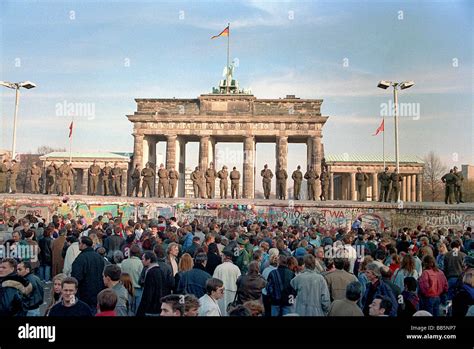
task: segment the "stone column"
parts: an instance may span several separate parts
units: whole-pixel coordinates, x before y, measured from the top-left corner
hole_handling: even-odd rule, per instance
[[[143,152],[144,140],[144,136],[140,134],[134,134],[134,153],[133,168],[135,168],[135,165],[138,164],[141,170],[142,167],[143,169]],[[86,174],[86,179],[87,177],[87,172]]]
[[[406,201],[406,176],[402,176],[402,186],[401,190],[400,199],[402,201]]]
[[[342,189],[341,191],[342,195],[341,199],[344,200],[349,200],[348,181],[348,174],[346,173],[342,173],[341,176],[341,183]]]
[[[86,167],[85,169],[81,169],[82,173],[81,189],[81,193],[80,194],[84,195],[88,195],[88,170]]]
[[[319,176],[321,172],[322,148],[321,140],[322,136],[320,134],[315,136],[310,136],[307,141],[307,160],[308,166],[314,166],[316,172]],[[317,197],[316,200],[319,200],[319,196],[321,195],[321,188],[319,178],[316,182],[316,186],[317,188],[316,193]]]
[[[422,202],[422,174],[418,174],[416,175],[417,191],[417,195],[416,201],[421,202]]]
[[[330,172],[329,175],[329,187],[330,195],[329,199],[332,200],[334,200],[334,173]]]
[[[177,194],[178,197],[185,197],[185,165],[186,145],[186,141],[184,137],[181,136],[177,138],[176,149],[176,170],[178,171],[179,175]]]
[[[411,177],[411,201],[414,202],[416,201],[416,177],[413,173],[410,177]]]
[[[254,179],[255,170],[254,168],[255,140],[254,136],[248,136],[244,138],[243,149],[244,153],[243,170],[243,197],[249,199],[253,199],[254,197],[255,177]]]
[[[372,201],[375,201],[375,203],[378,199],[378,174],[379,173],[376,172],[372,173]]]
[[[204,171],[208,168],[209,162],[209,141],[210,137],[208,136],[202,136],[200,137],[199,156],[199,163],[200,169]]]
[[[123,170],[123,174],[121,178],[121,196],[127,196],[128,192],[127,190],[128,188],[127,184],[128,182],[128,167],[124,167]]]
[[[352,201],[356,201],[357,200],[356,185],[356,174],[355,172],[351,172],[350,175],[350,183],[351,199]]]
[[[411,193],[411,175],[407,175],[409,176],[406,176],[406,201],[410,202],[411,200],[412,202]]]
[[[150,161],[149,158],[149,145],[148,140],[146,135],[143,140],[143,151],[142,162],[140,165],[141,168],[145,168],[146,164]]]
[[[177,139],[177,135],[167,135],[166,138],[166,168],[169,169],[176,169],[176,151],[177,145],[176,147]]]
[[[288,137],[286,136],[278,136],[276,140],[276,163],[275,174],[276,176],[276,172],[280,169],[285,169],[288,173],[287,166],[288,144]],[[275,189],[276,198],[280,197],[279,196],[278,186],[276,184],[276,177],[275,179],[275,185],[276,191]],[[285,193],[285,197],[288,197],[287,193]]]
[[[212,161],[214,164],[214,169],[215,167],[215,145],[216,143],[214,138],[213,137],[209,137],[208,148],[208,161],[209,165]]]

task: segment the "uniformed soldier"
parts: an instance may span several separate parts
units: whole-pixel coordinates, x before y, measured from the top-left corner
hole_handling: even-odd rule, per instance
[[[328,171],[329,173],[328,166],[324,157],[323,157],[321,161],[321,173],[324,172],[328,173]]]
[[[119,167],[118,162],[115,162],[114,167],[112,170],[111,174],[112,180],[112,185],[116,196],[121,196],[121,185],[123,172],[122,168]]]
[[[220,180],[220,197],[221,199],[225,199],[227,198],[228,182],[228,177],[227,166],[224,165],[221,170],[217,173],[217,175]]]
[[[142,170],[141,174],[143,178],[142,183],[142,197],[145,197],[146,193],[146,189],[148,189],[149,197],[153,197],[153,189],[152,191],[155,173],[154,169],[151,168],[150,163],[147,163],[145,168],[143,169]]]
[[[201,171],[199,167],[195,167],[195,171],[193,171],[191,175],[191,179],[193,183],[194,195],[195,198],[204,198],[204,190],[203,185],[205,181],[203,172]]]
[[[59,168],[57,172],[59,177],[58,184],[59,188],[58,189],[58,194],[59,196],[64,195],[66,195],[68,190],[67,185],[68,187],[67,176],[68,178],[69,167],[67,163],[67,160],[64,160],[62,165]]]
[[[444,184],[445,182],[445,203],[448,204],[453,204],[454,202],[454,197],[455,185],[457,181],[457,178],[452,168],[449,173],[444,175],[441,179]]]
[[[210,167],[206,170],[205,174],[206,182],[206,189],[207,197],[211,199],[214,198],[215,192],[215,180],[217,176],[217,173],[214,167],[214,166],[213,162],[210,162]]]
[[[56,180],[56,176],[58,169],[53,160],[48,167],[46,169],[46,195],[54,193],[55,189]]]
[[[108,162],[105,162],[105,166],[102,169],[102,175],[103,191],[103,195],[105,196],[110,195],[110,191],[109,186],[110,177],[112,170],[112,169],[108,164]]]
[[[14,158],[12,161],[12,164],[9,170],[10,174],[10,183],[11,193],[14,194],[15,194],[17,190],[16,183],[17,178],[20,171],[20,165]]]
[[[36,163],[32,163],[32,168],[30,170],[31,188],[31,190],[33,194],[38,194],[39,192],[39,179],[41,176],[41,169],[38,167]]]
[[[0,193],[5,193],[7,188],[7,184],[8,166],[8,162],[5,158],[0,166]]]
[[[267,164],[265,164],[263,170],[261,170],[261,176],[263,177],[262,181],[265,199],[269,199],[271,190],[271,181],[273,177],[273,172],[269,169]]]
[[[314,168],[314,166],[312,166],[305,174],[303,178],[307,180],[308,196],[308,200],[311,200],[316,201],[316,194],[317,192],[316,181],[319,177]]]
[[[135,197],[138,197],[138,195],[140,187],[140,171],[139,166],[140,165],[136,164],[134,169],[131,175],[131,187],[130,196],[133,196],[135,192]]]
[[[380,182],[380,189],[379,202],[388,202],[389,200],[389,192],[391,180],[391,177],[389,173],[389,169],[387,166],[384,171],[378,174],[378,179]]]
[[[168,172],[169,184],[169,196],[170,198],[174,198],[176,194],[176,190],[178,181],[179,179],[179,172],[174,169],[170,168],[169,168]]]
[[[286,185],[288,176],[286,170],[280,167],[276,172],[276,180],[277,184],[276,191],[278,193],[278,197],[281,201],[286,199]]]
[[[89,194],[92,195],[96,195],[97,193],[97,189],[99,177],[101,171],[100,167],[96,164],[96,160],[94,160],[92,165],[90,167],[88,172],[89,174]]]
[[[322,167],[322,171],[320,177],[321,187],[321,191],[320,200],[322,201],[326,201],[328,197],[329,177],[328,173],[326,172],[326,168],[324,167]]]
[[[292,178],[294,182],[294,199],[296,200],[300,200],[301,183],[303,179],[303,175],[300,169],[301,169],[301,166],[298,165],[296,170],[292,173]]]
[[[160,166],[158,172],[158,197],[162,197],[166,198],[168,194],[169,184],[169,175],[168,171],[164,166],[164,164],[160,164]]]
[[[233,167],[233,171],[230,173],[231,187],[231,195],[233,199],[238,199],[239,197],[239,189],[240,173],[241,172],[237,171],[236,167]],[[234,194],[235,192],[235,196],[234,198]]]
[[[456,182],[454,188],[454,193],[456,201],[459,205],[459,203],[464,203],[463,198],[462,185],[464,178],[462,172],[458,172],[458,168],[455,166],[453,169],[453,173],[456,177]]]
[[[369,179],[368,175],[366,173],[362,172],[361,167],[357,167],[356,180],[356,185],[358,197],[358,201],[365,201],[367,200],[366,195],[367,187],[367,183]]]
[[[392,186],[392,202],[398,202],[400,187],[400,181],[401,183],[403,179],[398,172],[396,168],[395,168],[393,173],[392,173],[390,177]]]
[[[76,172],[73,167],[71,162],[68,166],[67,177],[67,189],[68,194],[73,195],[74,193],[74,182]]]

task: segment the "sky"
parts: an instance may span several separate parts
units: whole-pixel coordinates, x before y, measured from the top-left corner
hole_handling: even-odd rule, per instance
[[[356,153],[361,154],[382,154],[382,136],[372,136],[382,120],[381,114],[393,101],[393,91],[376,88],[379,80],[403,81],[414,80],[415,86],[399,92],[399,102],[404,103],[406,113],[399,118],[400,153],[423,156],[433,150],[448,166],[474,163],[473,70],[473,1],[355,1],[171,1],[0,1],[0,80],[15,82],[29,80],[38,85],[34,90],[21,90],[17,137],[17,152],[34,152],[42,145],[69,149],[68,128],[72,118],[61,109],[70,102],[85,107],[74,120],[73,151],[133,151],[132,125],[125,116],[137,110],[134,98],[197,98],[200,94],[209,93],[221,78],[226,61],[226,38],[210,39],[231,23],[231,59],[238,62],[234,75],[242,87],[250,89],[257,98],[279,98],[293,93],[296,97],[324,99],[321,110],[329,118],[323,129],[323,141],[326,154]],[[15,98],[13,90],[0,87],[0,148],[11,149]],[[306,146],[299,144],[289,144],[289,173],[299,164],[306,167]],[[274,169],[274,144],[257,144],[257,170],[266,162]],[[385,144],[387,154],[394,154],[394,120],[389,114],[385,121]],[[197,165],[198,143],[189,143],[187,149],[187,167]],[[240,153],[243,145],[222,143],[216,146],[220,154]],[[165,152],[164,144],[159,143],[158,152]]]

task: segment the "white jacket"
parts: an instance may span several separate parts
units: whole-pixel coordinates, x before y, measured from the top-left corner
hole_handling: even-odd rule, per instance
[[[79,244],[78,242],[74,242],[68,247],[64,261],[63,274],[64,272],[67,276],[71,276],[72,266],[73,263],[76,258],[80,253]]]

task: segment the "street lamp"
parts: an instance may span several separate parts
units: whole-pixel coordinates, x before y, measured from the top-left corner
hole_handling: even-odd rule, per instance
[[[19,102],[19,92],[20,88],[22,88],[31,89],[37,87],[35,86],[37,85],[30,81],[27,81],[16,83],[1,81],[0,80],[0,85],[16,90],[15,108],[14,121],[13,131],[12,152],[12,159],[15,159],[16,145],[16,130],[17,118]]]
[[[414,81],[406,81],[401,83],[383,80],[381,80],[377,87],[382,89],[386,89],[393,85],[394,91],[394,107],[395,141],[395,157],[397,173],[400,174],[399,167],[399,151],[398,130],[398,96],[397,92],[399,87],[402,90],[412,87],[414,85]],[[400,201],[398,196],[397,201]],[[398,195],[400,196],[400,190]]]

